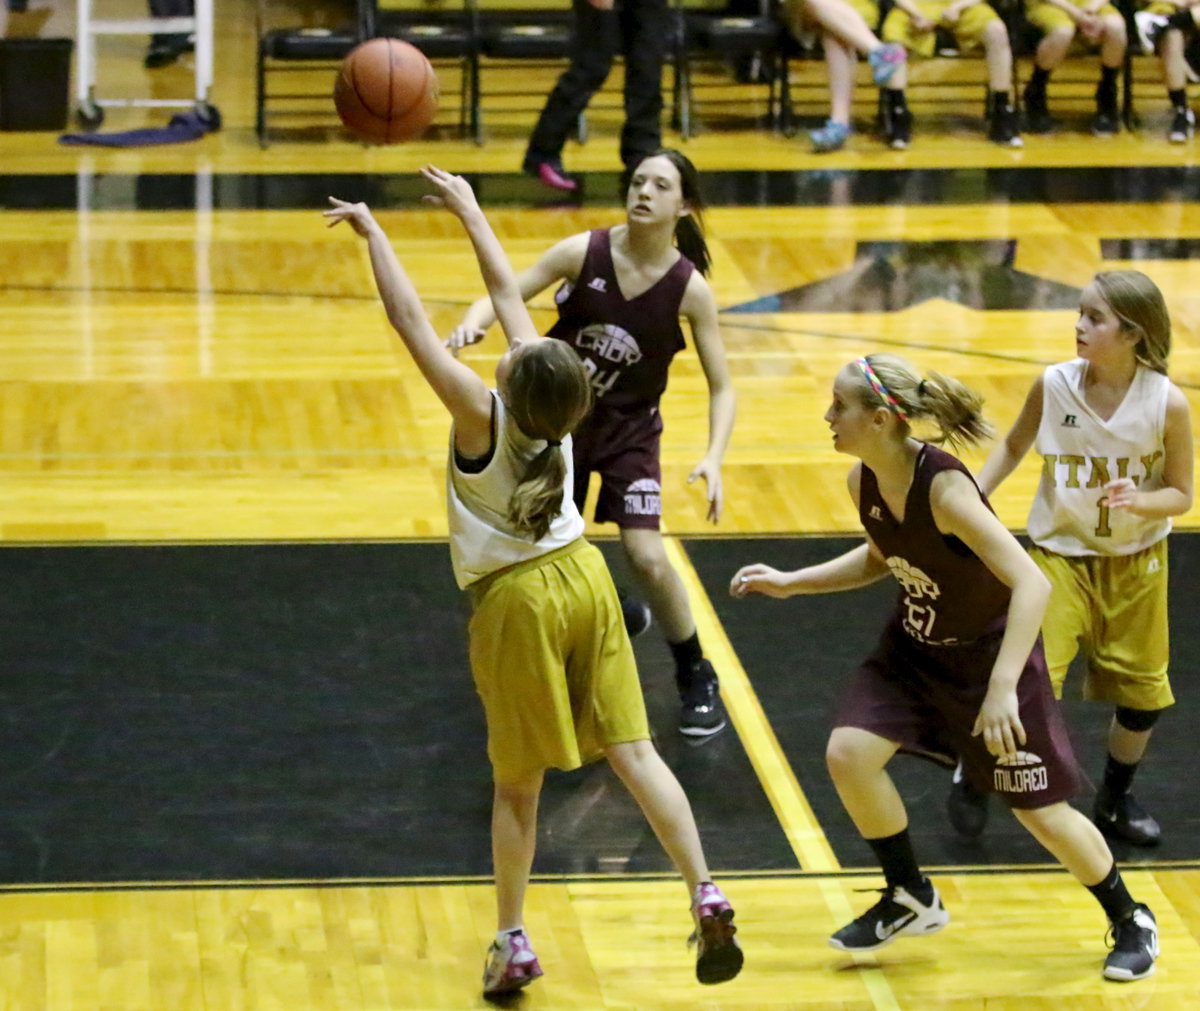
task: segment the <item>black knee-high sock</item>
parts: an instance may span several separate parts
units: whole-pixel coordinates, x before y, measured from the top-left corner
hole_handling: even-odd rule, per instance
[[[676,665],[678,677],[684,679],[689,678],[694,665],[703,659],[703,653],[698,636],[698,632],[694,632],[691,636],[678,643],[668,643]]]
[[[1188,31],[1196,26],[1190,8],[1184,8],[1177,11],[1166,18],[1167,27]]]
[[[1102,66],[1100,79],[1096,95],[1098,103],[1108,106],[1115,106],[1117,99],[1117,79],[1120,68],[1114,67]]]
[[[1174,109],[1187,109],[1187,93],[1185,88],[1183,89],[1176,89],[1168,90],[1169,101]]]
[[[1118,869],[1114,863],[1107,876],[1098,884],[1087,887],[1101,905],[1110,921],[1116,922],[1129,915],[1136,904],[1129,892]]]
[[[1138,767],[1138,763],[1129,764],[1118,761],[1110,753],[1107,757],[1103,780],[1103,784],[1111,796],[1120,797],[1129,792],[1133,779]]]
[[[903,887],[921,901],[928,901],[932,896],[932,887],[922,873],[917,863],[907,828],[891,836],[866,840],[881,865],[888,887]]]

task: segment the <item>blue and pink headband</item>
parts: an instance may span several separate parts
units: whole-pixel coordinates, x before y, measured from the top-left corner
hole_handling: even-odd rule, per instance
[[[862,357],[856,359],[855,363],[862,373],[870,387],[889,409],[902,421],[907,421],[907,414],[893,395],[886,387],[879,378],[866,358]]]

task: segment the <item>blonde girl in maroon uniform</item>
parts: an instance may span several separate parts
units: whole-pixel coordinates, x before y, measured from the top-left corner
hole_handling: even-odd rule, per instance
[[[1152,974],[1158,952],[1157,929],[1151,910],[1131,898],[1100,830],[1066,802],[1076,789],[1077,770],[1046,669],[1039,633],[1050,585],[1012,534],[999,522],[969,472],[952,454],[914,436],[910,421],[928,421],[939,430],[938,442],[973,443],[990,434],[978,396],[951,378],[932,373],[922,378],[907,362],[893,355],[877,354],[855,360],[839,371],[826,415],[838,451],[859,458],[847,481],[868,537],[862,545],[831,561],[787,573],[759,563],[741,568],[730,583],[734,597],[757,593],[778,597],[854,589],[893,574],[901,585],[896,612],[843,698],[827,750],[827,762],[843,805],[881,862],[887,886],[879,903],[830,937],[831,945],[845,951],[875,950],[901,935],[938,932],[950,919],[933,884],[921,873],[909,839],[907,811],[885,766],[900,749],[952,764],[959,755],[976,787],[1000,794],[1021,823],[1095,895],[1111,921],[1115,945],[1103,964],[1106,978],[1128,981]]]

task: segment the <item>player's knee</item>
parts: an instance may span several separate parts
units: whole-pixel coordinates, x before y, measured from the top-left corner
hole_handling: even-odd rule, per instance
[[[828,770],[835,781],[849,779],[862,768],[863,757],[852,736],[841,733],[840,728],[834,730],[828,741],[825,756]]]
[[[630,565],[641,580],[652,585],[658,585],[668,578],[673,570],[664,549],[640,545],[627,550],[627,556]]]
[[[984,29],[982,38],[986,49],[998,48],[1002,49],[1010,45],[1007,30],[1002,21],[993,21],[988,23]]]
[[[1151,730],[1158,720],[1163,710],[1145,710],[1135,709],[1123,706],[1118,706],[1115,711],[1115,719],[1121,727],[1132,732],[1145,732]]]

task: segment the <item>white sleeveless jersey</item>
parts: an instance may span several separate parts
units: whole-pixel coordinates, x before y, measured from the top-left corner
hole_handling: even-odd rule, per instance
[[[514,564],[538,557],[571,543],[584,533],[584,521],[573,501],[572,447],[570,437],[564,438],[561,450],[568,464],[561,513],[552,521],[548,534],[539,541],[519,533],[506,517],[512,493],[522,478],[528,463],[545,448],[544,440],[527,438],[509,418],[500,397],[493,392],[496,442],[492,458],[481,473],[465,473],[456,465],[452,430],[450,441],[450,456],[447,468],[447,492],[451,558],[457,583],[461,589],[492,573]]]
[[[1146,518],[1102,505],[1104,484],[1119,477],[1131,477],[1141,489],[1155,489],[1163,486],[1164,432],[1169,385],[1168,377],[1140,365],[1121,405],[1108,421],[1101,420],[1086,403],[1083,390],[1088,362],[1078,359],[1048,367],[1044,374],[1042,416],[1034,446],[1044,462],[1040,482],[1028,519],[1028,535],[1037,544],[1062,556],[1131,555],[1166,537],[1171,529],[1171,518]]]

